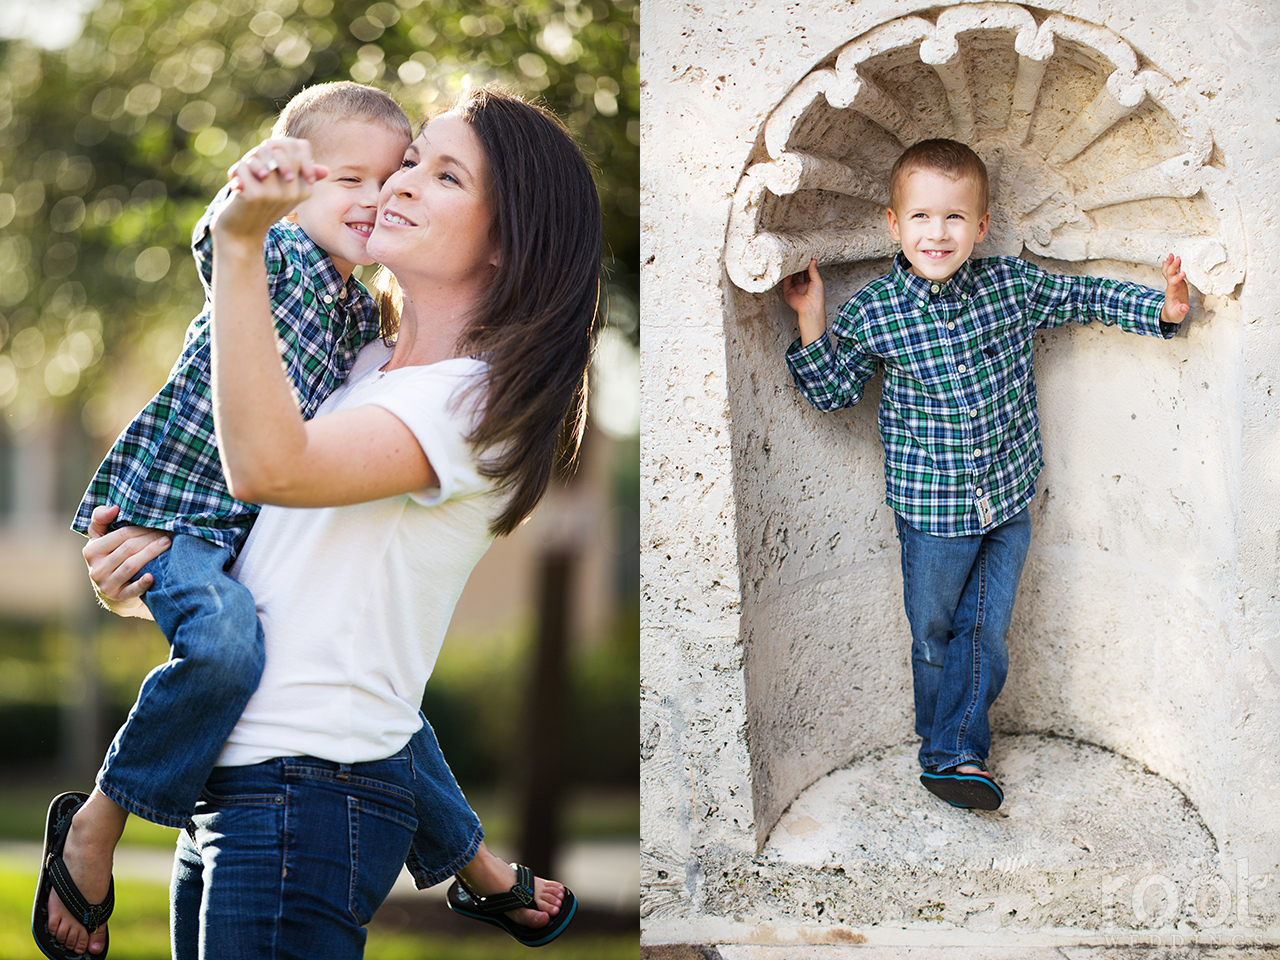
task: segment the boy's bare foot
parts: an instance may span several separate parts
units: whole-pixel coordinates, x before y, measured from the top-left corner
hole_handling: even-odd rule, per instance
[[[482,842],[475,858],[456,875],[474,893],[484,897],[509,891],[516,881],[516,872],[514,867],[492,854]],[[559,913],[564,897],[564,887],[558,882],[535,878],[534,893],[537,909],[526,908],[507,911],[504,915],[519,924],[532,929],[544,927]]]
[[[110,885],[114,850],[121,836],[128,813],[95,788],[88,799],[73,816],[62,855],[74,882],[89,903],[98,903],[106,898]],[[72,953],[100,954],[106,945],[106,925],[100,927],[91,934],[69,912],[56,892],[51,890],[48,905],[48,926],[53,938]]]

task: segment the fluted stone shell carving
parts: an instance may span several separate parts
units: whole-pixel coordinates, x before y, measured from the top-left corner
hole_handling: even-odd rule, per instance
[[[1208,295],[1230,294],[1244,276],[1244,242],[1234,194],[1214,156],[1211,131],[1189,96],[1109,29],[1061,15],[1037,16],[1020,5],[993,3],[947,8],[932,22],[916,15],[886,23],[853,40],[799,82],[764,121],[762,158],[748,166],[735,191],[727,234],[726,267],[732,283],[749,292],[763,292],[816,257],[821,265],[889,257],[897,248],[883,221],[888,171],[902,148],[929,137],[946,136],[969,143],[988,165],[992,186],[990,235],[975,255],[1021,255],[1025,251],[1063,261],[1111,260],[1155,267],[1168,251],[1180,254],[1191,283]]]

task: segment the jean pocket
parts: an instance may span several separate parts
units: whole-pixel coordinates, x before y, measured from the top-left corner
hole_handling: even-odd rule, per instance
[[[285,792],[271,793],[250,792],[238,793],[223,786],[213,789],[207,786],[200,793],[199,803],[211,808],[238,806],[282,806],[286,800]]]
[[[362,925],[367,924],[389,893],[406,859],[417,822],[411,811],[412,806],[405,810],[362,797],[347,796],[351,867],[348,908],[355,921]]]

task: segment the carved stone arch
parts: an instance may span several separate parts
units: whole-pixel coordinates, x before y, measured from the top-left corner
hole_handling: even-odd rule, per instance
[[[853,40],[801,80],[765,120],[761,145],[734,192],[727,237],[726,267],[731,280],[744,291],[763,292],[816,256],[820,265],[889,257],[896,249],[883,224],[886,172],[902,148],[929,136],[948,136],[970,144],[987,162],[992,182],[992,228],[980,255],[1032,253],[1062,261],[1106,260],[1151,265],[1171,249],[1180,252],[1191,282],[1205,294],[1229,294],[1243,278],[1245,252],[1238,208],[1220,167],[1215,165],[1209,126],[1175,84],[1108,29],[1058,14],[1043,16],[1018,5],[996,3],[947,8],[933,22],[916,15],[886,23]]]
[[[732,198],[724,247],[726,336],[742,610],[740,622],[756,836],[762,850],[782,810],[808,786],[842,764],[901,747],[911,734],[910,673],[892,514],[886,506],[876,423],[877,381],[859,408],[820,415],[798,400],[781,360],[795,320],[772,288],[815,256],[824,268],[829,309],[886,268],[896,247],[885,226],[887,172],[905,145],[944,135],[973,145],[991,173],[992,227],[977,255],[1020,255],[1047,262],[1057,272],[1098,273],[1155,283],[1164,253],[1177,252],[1211,316],[1189,354],[1150,338],[1118,337],[1096,350],[1097,331],[1058,332],[1036,350],[1047,465],[1035,507],[1038,527],[1014,622],[1023,646],[1021,688],[1005,692],[992,719],[1006,732],[1049,731],[1106,746],[1181,782],[1191,757],[1144,732],[1162,727],[1210,754],[1215,734],[1207,721],[1171,704],[1196,697],[1194,675],[1214,672],[1212,646],[1226,631],[1229,590],[1202,573],[1233,551],[1238,442],[1221,410],[1234,402],[1240,352],[1232,330],[1247,254],[1235,193],[1196,100],[1110,29],[1010,3],[978,3],[886,21],[838,48],[795,84],[761,124]],[[1119,640],[1134,617],[1157,625],[1165,644],[1153,659]],[[1106,691],[1109,668],[1139,684],[1132,698],[1098,702],[1089,691]],[[1095,451],[1109,447],[1145,458],[1135,469],[1096,470]],[[1171,572],[1145,560],[1177,553],[1185,545],[1186,569]],[[1086,395],[1100,380],[1111,386],[1129,377],[1122,390]],[[1155,476],[1160,506],[1142,499]]]

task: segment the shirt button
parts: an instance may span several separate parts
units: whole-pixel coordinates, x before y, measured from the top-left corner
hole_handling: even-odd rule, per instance
[[[979,497],[983,496],[983,489],[979,487],[975,491],[975,495]]]
[[[980,458],[983,453],[983,449],[975,449],[973,456],[976,458]]]
[[[347,289],[344,287],[339,294],[339,299],[345,299],[347,295]]]
[[[968,415],[972,418],[976,418],[978,415],[978,411],[976,410],[971,410]]]
[[[332,296],[326,294],[323,299],[326,304],[331,304],[333,300]]]
[[[967,368],[965,364],[958,364],[958,372],[962,373],[966,372]]]
[[[938,293],[941,287],[936,283],[931,285],[930,289],[932,293]]]
[[[925,300],[920,300],[918,305],[923,308],[927,306],[927,301]]]
[[[956,327],[955,321],[949,321],[946,327],[950,330],[954,330]]]

